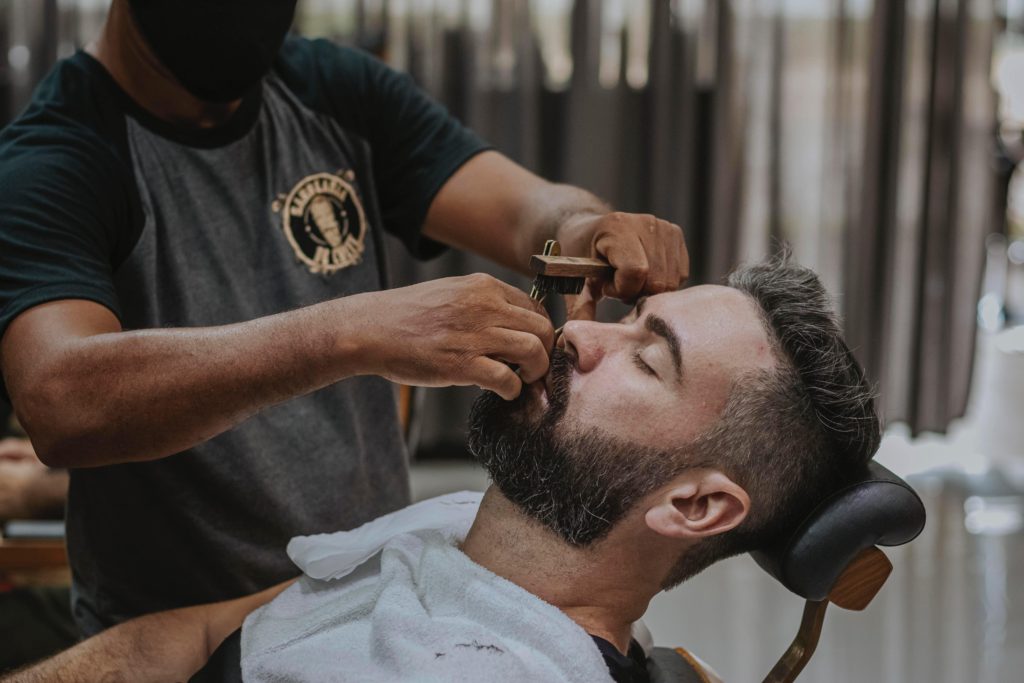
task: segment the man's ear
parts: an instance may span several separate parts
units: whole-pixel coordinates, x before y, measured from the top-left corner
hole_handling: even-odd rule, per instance
[[[688,470],[670,487],[661,492],[646,513],[645,522],[652,531],[669,538],[696,539],[721,534],[738,526],[747,516],[750,506],[749,496],[745,490],[720,471],[707,469]]]

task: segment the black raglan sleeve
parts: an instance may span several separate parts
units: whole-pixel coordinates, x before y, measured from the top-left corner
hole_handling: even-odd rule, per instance
[[[119,236],[131,222],[130,210],[124,194],[125,181],[123,170],[105,147],[85,134],[75,134],[73,127],[62,130],[47,126],[25,126],[15,123],[0,136],[0,235],[0,339],[16,316],[35,306],[59,299],[84,299],[94,301],[119,314],[117,298],[111,274],[122,244]],[[0,395],[6,397],[6,389],[0,381]]]
[[[305,73],[308,81],[300,87],[315,89],[314,99],[322,100],[343,126],[366,140],[371,148],[374,179],[385,229],[403,240],[412,253],[425,259],[441,252],[442,246],[420,235],[431,202],[442,186],[470,158],[490,147],[417,86],[407,74],[399,73],[363,51],[340,46],[325,40],[291,39],[281,52],[293,68],[305,61],[310,67]]]

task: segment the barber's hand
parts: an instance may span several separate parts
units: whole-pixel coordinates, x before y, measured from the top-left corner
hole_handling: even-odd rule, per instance
[[[37,479],[45,473],[47,468],[35,458],[29,459],[0,461],[0,520],[30,517],[30,488]]]
[[[613,279],[601,282],[587,282],[591,289],[589,302],[595,304],[603,296],[631,302],[644,295],[650,295],[677,290],[689,278],[689,258],[682,231],[679,226],[651,215],[613,212],[604,215],[584,216],[568,221],[558,232],[563,254],[571,256],[588,256],[606,260],[614,269]],[[586,310],[577,311],[579,317],[586,317]]]
[[[30,441],[26,438],[9,437],[0,439],[0,462],[5,461],[33,461],[38,462],[38,458]]]
[[[538,380],[546,374],[553,341],[553,326],[544,309],[520,290],[485,274],[446,278],[374,294],[372,314],[362,321],[368,331],[368,344],[376,345],[376,352],[369,362],[371,372],[400,383],[422,386],[477,385],[510,400],[519,395],[523,384]],[[519,365],[518,376],[506,363]]]

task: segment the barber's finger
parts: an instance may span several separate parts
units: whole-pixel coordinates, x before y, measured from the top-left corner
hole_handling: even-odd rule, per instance
[[[597,305],[602,297],[603,281],[595,278],[587,280],[583,290],[580,294],[572,297],[566,296],[567,320],[581,320],[592,321],[596,319]]]
[[[670,263],[669,249],[666,249],[664,244],[660,244],[654,239],[648,238],[645,242],[645,248],[649,263],[649,269],[646,281],[641,294],[654,295],[674,290],[675,277],[674,268]],[[667,238],[671,244],[671,237]]]
[[[682,230],[679,226],[672,224],[676,231],[676,245],[675,249],[676,261],[676,270],[678,277],[678,283],[677,288],[682,286],[689,280],[690,272],[690,262],[688,250],[685,241],[685,237]]]
[[[537,313],[547,317],[547,313],[542,303],[530,298],[529,295],[518,288],[501,281],[497,281],[500,286],[501,293],[507,302],[519,308]]]
[[[603,295],[629,302],[635,300],[642,291],[647,280],[649,269],[647,255],[640,240],[634,236],[622,238],[607,238],[607,243],[602,250],[601,239],[595,246],[595,250],[607,260],[614,269],[613,281],[604,283]]]
[[[666,230],[666,244],[663,250],[665,262],[665,281],[666,291],[676,291],[685,281],[688,268],[688,260],[680,229],[675,225],[665,222]]]
[[[510,304],[496,326],[510,330],[524,332],[539,338],[550,350],[554,340],[554,328],[551,319],[545,315],[523,309]]]
[[[34,450],[30,442],[26,439],[11,437],[0,439],[0,459],[5,460],[33,460],[36,458]]]
[[[492,391],[507,401],[516,398],[521,391],[523,384],[519,376],[503,362],[485,357],[478,357],[469,363],[467,368],[469,381],[483,389]]]
[[[486,350],[488,356],[492,356],[519,366],[519,375],[523,382],[529,383],[538,380],[547,373],[549,364],[549,352],[553,345],[553,337],[548,343],[531,334],[504,329],[497,329],[492,331],[492,336]]]

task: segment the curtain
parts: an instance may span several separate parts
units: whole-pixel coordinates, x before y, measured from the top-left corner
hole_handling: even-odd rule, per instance
[[[913,431],[941,431],[965,410],[972,368],[975,319],[985,236],[1000,220],[990,160],[995,114],[988,67],[996,25],[990,0],[300,0],[294,30],[364,47],[404,71],[502,152],[545,177],[586,187],[622,210],[651,212],[684,226],[695,282],[718,282],[737,262],[761,258],[788,243],[799,261],[817,270],[837,299],[851,345],[879,387],[885,420],[907,422]],[[10,55],[0,74],[0,111],[12,116],[24,105],[31,86],[53,61],[94,36],[106,4],[103,0],[6,0],[0,8],[0,55]],[[418,395],[421,455],[463,453],[464,423],[474,389],[431,389]],[[395,285],[469,271],[488,271],[525,288],[528,281],[472,256],[452,253],[427,263],[414,262],[393,242],[390,257]]]
[[[849,339],[879,382],[886,417],[907,421],[914,431],[943,431],[952,418],[962,415],[968,398],[974,350],[976,306],[980,284],[985,234],[999,229],[1003,209],[993,205],[995,174],[990,160],[995,119],[995,99],[988,80],[994,28],[993,4],[985,0],[877,0],[872,21],[865,155],[861,171],[860,210],[846,236],[845,283],[848,291],[844,304]]]

